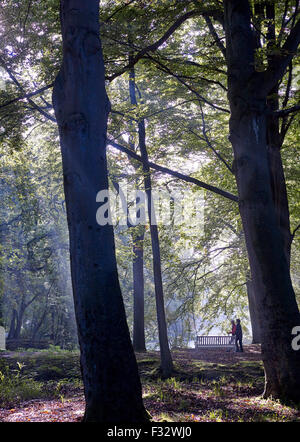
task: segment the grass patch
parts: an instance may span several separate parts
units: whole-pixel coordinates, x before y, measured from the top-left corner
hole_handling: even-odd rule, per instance
[[[14,407],[23,402],[34,399],[45,399],[60,398],[71,395],[76,391],[82,389],[81,375],[80,370],[78,353],[64,351],[62,352],[35,352],[28,351],[25,353],[12,353],[12,356],[0,359],[0,407],[7,408]]]
[[[21,372],[23,367],[21,363],[17,364],[15,369],[9,369],[5,364],[1,363],[0,368],[0,402],[1,406],[6,407],[10,407],[14,406],[19,403],[30,399],[41,398],[45,397],[46,393],[41,382],[37,382],[33,379],[26,376]]]

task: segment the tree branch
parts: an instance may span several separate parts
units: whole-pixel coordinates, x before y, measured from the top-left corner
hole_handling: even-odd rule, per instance
[[[178,172],[165,167],[161,166],[149,161],[147,165],[151,168],[161,172],[175,177],[179,179],[196,185],[199,187],[204,188],[228,199],[235,202],[238,202],[238,197],[235,195],[223,190],[216,187],[203,182],[195,178],[182,174]],[[107,139],[107,144],[129,155],[136,160],[143,163],[141,156],[137,155],[130,149],[117,143],[110,139]]]
[[[300,18],[292,29],[284,44],[280,50],[281,54],[273,57],[273,62],[271,67],[264,72],[264,81],[262,87],[264,92],[268,93],[278,82],[283,76],[287,68],[291,62],[297,51],[298,47],[300,43]]]
[[[21,100],[30,98],[34,96],[42,94],[45,91],[53,87],[54,83],[52,83],[35,91],[30,93],[27,93],[15,98],[0,105],[0,109],[10,105],[16,102]]]
[[[154,62],[158,67],[158,69],[166,73],[167,73],[175,78],[189,90],[201,101],[202,101],[210,106],[215,109],[226,113],[230,113],[231,112],[227,109],[216,105],[198,93],[197,91],[181,78],[181,76],[176,74],[173,72],[166,66],[160,62],[160,61],[153,57],[148,54],[147,57],[148,58]]]
[[[300,110],[300,104],[299,104],[297,105],[296,105],[286,109],[282,109],[274,112],[274,115],[279,118],[282,118],[287,116],[292,113],[297,112]]]
[[[1,56],[0,59],[0,63],[2,66],[6,71],[10,77],[11,79],[22,93],[25,93],[24,89],[20,82],[17,79],[12,72],[12,70],[6,66],[6,64],[2,58]],[[46,118],[52,121],[52,122],[56,122],[56,119],[51,115],[46,112],[37,105],[31,98],[27,98],[27,101],[39,112]]]
[[[293,231],[291,235],[291,242],[293,241],[297,232],[300,228],[300,223]]]
[[[222,53],[225,59],[226,59],[226,49],[218,35],[214,26],[208,14],[204,13],[203,16],[206,22],[209,29],[210,33],[214,39],[215,42]]]
[[[122,10],[137,0],[130,0],[129,2],[124,4],[113,12],[111,15],[104,20],[104,23],[108,23],[112,18]]]
[[[164,43],[165,43],[172,34],[187,20],[192,17],[200,14],[198,10],[193,10],[184,14],[175,21],[164,34],[161,38],[154,43],[147,46],[141,50],[134,56],[130,62],[119,71],[107,78],[110,82],[134,66],[145,54],[149,52],[153,52],[157,49]]]
[[[219,160],[221,160],[226,167],[230,172],[232,174],[233,174],[233,170],[232,169],[225,159],[217,152],[211,143],[207,136],[205,127],[204,126],[202,130],[204,138],[203,138],[191,129],[188,131],[198,138],[205,142],[208,146],[213,152]]]

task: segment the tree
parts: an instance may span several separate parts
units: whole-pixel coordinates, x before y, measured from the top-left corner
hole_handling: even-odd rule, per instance
[[[159,339],[161,364],[160,367],[163,377],[169,377],[173,371],[173,366],[171,353],[169,347],[167,328],[164,303],[163,285],[161,267],[161,256],[160,251],[158,229],[157,225],[153,199],[150,169],[148,162],[148,155],[146,143],[146,139],[145,120],[142,118],[138,118],[138,133],[139,147],[141,154],[141,158],[143,162],[144,186],[147,199],[147,205],[149,221],[153,260],[153,268],[157,316]],[[131,104],[137,107],[135,75],[135,71],[131,69],[130,74],[130,84],[129,82],[130,92]]]
[[[299,322],[289,275],[290,269],[295,289],[299,295],[299,209],[297,189],[299,170],[295,157],[299,140],[297,129],[299,122],[299,94],[296,76],[300,61],[296,53],[299,28],[299,4],[295,0],[275,1],[252,0],[239,2],[212,0],[205,2],[171,0],[167,2],[154,2],[150,0],[104,2],[101,29],[109,96],[113,99],[109,133],[114,132],[114,145],[119,147],[121,131],[132,116],[114,87],[117,81],[124,82],[128,71],[135,65],[139,70],[139,87],[146,99],[139,115],[147,121],[147,150],[149,154],[148,166],[155,171],[151,176],[161,178],[161,172],[173,182],[178,179],[205,189],[209,217],[206,240],[195,241],[196,253],[189,263],[175,263],[167,268],[166,300],[173,298],[170,288],[174,286],[179,274],[178,299],[182,304],[178,310],[180,314],[188,313],[192,303],[212,323],[219,322],[218,311],[232,314],[236,287],[242,287],[242,313],[248,315],[245,306],[247,281],[255,319],[259,312],[265,311],[265,333],[266,337],[274,326],[280,337],[263,345],[264,356],[269,366],[267,378],[281,379],[267,382],[266,395],[275,393],[282,397],[293,389],[289,376],[283,381],[286,366],[295,365],[291,353],[282,357],[275,344],[290,349],[289,329],[294,321]],[[59,45],[56,0],[47,0],[35,2],[3,0],[4,21],[1,36],[1,64],[8,87],[1,94],[1,126],[0,139],[6,159],[8,150],[18,149],[26,132],[38,123],[55,122],[48,96],[59,60],[58,51]],[[228,238],[228,224],[232,224],[240,235],[241,223],[237,220],[238,204],[236,182],[239,188],[240,208],[245,228],[251,275],[244,259],[244,246],[242,237],[222,267],[214,266],[214,259],[229,248],[230,244],[220,247],[217,242]],[[280,276],[286,283],[287,297],[278,296],[278,308],[281,318],[275,319]],[[259,238],[254,236],[262,219],[271,226]],[[261,179],[252,185],[247,180],[253,170],[251,161]],[[281,260],[284,265],[274,274],[271,269],[276,257]],[[166,251],[170,239],[166,233],[161,244]],[[202,290],[207,302],[203,307],[198,290]],[[278,385],[272,390],[269,385],[286,383],[285,393]],[[21,28],[14,18],[18,7],[20,14]],[[132,42],[128,42],[128,21],[131,25]],[[233,148],[228,140],[229,117]],[[188,167],[192,162],[199,167],[191,172]],[[135,55],[128,64],[129,48]],[[225,197],[224,204],[215,194]],[[37,78],[31,79],[31,71],[35,72]],[[45,125],[43,133],[48,133],[49,127]],[[125,281],[131,291],[131,281]],[[184,165],[189,172],[181,172]],[[135,160],[143,160],[135,154]]]
[[[143,259],[144,251],[143,245],[144,237],[144,226],[141,225],[140,234],[136,234],[139,232],[132,233],[133,251],[133,261],[132,265],[133,269],[133,281],[134,303],[133,310],[134,308],[133,329],[133,347],[135,351],[140,352],[146,351],[145,335],[144,318],[144,268],[143,270],[144,258]]]
[[[109,105],[104,83],[104,68],[99,31],[99,2],[94,0],[84,3],[79,0],[61,0],[61,21],[63,45],[63,59],[61,69],[56,79],[53,94],[53,103],[58,124],[61,145],[68,224],[69,228],[72,282],[79,341],[81,352],[81,363],[86,403],[84,420],[103,422],[142,422],[147,420],[146,413],[142,402],[141,387],[135,358],[130,339],[118,278],[114,246],[113,227],[108,224],[101,226],[96,223],[97,206],[96,197],[99,191],[108,189],[106,154],[106,130]]]
[[[144,248],[145,226],[140,224],[134,228],[131,224],[132,251],[133,255],[132,262],[133,284],[133,331],[132,338],[134,350],[139,352],[146,351],[145,335],[144,306],[144,289],[145,285],[144,280]],[[134,74],[134,68],[130,71],[129,80],[129,89],[130,105],[137,105],[136,96]],[[135,151],[134,140],[134,134],[130,132],[129,143],[132,150]],[[141,164],[137,165],[136,163],[132,162],[137,174],[141,169]],[[130,119],[130,130],[134,133],[134,122]],[[136,176],[135,183],[137,189],[139,187],[138,180]],[[138,197],[135,202],[138,204]],[[140,212],[136,214],[140,217]],[[129,224],[130,226],[130,221],[128,219]]]
[[[272,178],[276,181],[275,174],[280,173],[278,162],[274,169],[268,155],[268,144],[271,152],[274,148],[268,129],[268,113],[274,109],[269,107],[268,97],[278,85],[293,57],[300,41],[300,21],[294,26],[278,54],[270,61],[267,69],[259,73],[255,68],[255,41],[251,25],[251,13],[249,0],[224,0],[224,24],[226,35],[226,54],[228,70],[228,97],[231,109],[230,126],[230,140],[234,150],[235,173],[239,195],[239,208],[243,224],[252,278],[255,288],[255,298],[261,332],[262,353],[266,376],[265,397],[271,396],[286,400],[299,401],[300,395],[300,354],[291,348],[291,331],[293,327],[300,324],[300,315],[291,281],[285,243],[285,233],[281,225],[275,198],[278,188],[272,186]],[[279,185],[284,186],[282,178]]]
[[[139,51],[131,63],[119,70],[120,74],[141,59],[147,59],[187,88],[200,103],[204,103],[214,109],[230,114],[229,130],[234,156],[233,167],[227,167],[235,174],[239,195],[239,208],[243,224],[250,266],[252,284],[255,289],[255,305],[261,332],[262,346],[266,375],[265,396],[275,396],[283,399],[300,400],[299,380],[296,374],[299,369],[299,355],[291,349],[291,329],[299,323],[299,312],[291,281],[289,268],[291,238],[287,195],[280,150],[285,134],[293,120],[283,119],[300,108],[296,105],[289,109],[278,110],[279,82],[287,83],[286,94],[282,104],[286,107],[289,96],[292,69],[291,64],[300,41],[300,22],[296,21],[298,14],[298,2],[294,5],[289,2],[231,1],[224,0],[222,9],[219,2],[211,1],[207,7],[193,1],[199,15],[204,18],[214,43],[225,60],[228,83],[227,89],[230,110],[215,104],[211,98],[199,93],[195,76],[183,69],[174,71],[180,64],[193,65],[201,75],[201,68],[207,69],[205,65],[189,60],[178,60],[162,50],[159,55],[152,51],[159,48],[161,43],[171,38],[176,21],[161,37]],[[226,47],[218,34],[219,25],[225,29]],[[205,81],[217,84],[217,80],[206,77]],[[278,122],[279,115],[283,117],[280,133]],[[283,77],[289,68],[288,82]],[[216,72],[224,73],[217,63]],[[197,15],[197,11],[191,11],[189,17]],[[276,31],[279,26],[279,34],[276,40]],[[109,78],[116,78],[117,72]],[[216,29],[212,20],[217,22]],[[267,43],[262,45],[263,38]],[[275,16],[278,11],[279,19]]]

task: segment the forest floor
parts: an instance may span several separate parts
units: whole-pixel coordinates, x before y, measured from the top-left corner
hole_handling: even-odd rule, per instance
[[[300,421],[300,408],[282,405],[277,401],[261,399],[264,382],[264,376],[259,345],[247,345],[244,353],[229,352],[224,349],[180,349],[172,351],[175,368],[173,378],[162,380],[159,374],[159,353],[151,351],[136,354],[143,388],[144,403],[154,422],[279,422]],[[84,412],[84,402],[78,352],[60,351],[55,348],[47,351],[0,352],[0,422],[75,422],[81,420]]]

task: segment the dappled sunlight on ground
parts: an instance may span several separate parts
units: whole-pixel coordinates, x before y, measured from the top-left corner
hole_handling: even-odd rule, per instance
[[[1,409],[0,421],[5,422],[73,422],[81,420],[84,413],[84,401],[82,397],[78,398],[73,397],[64,401],[58,400],[51,400],[47,401],[43,400],[34,400],[26,402],[23,407],[6,410]]]
[[[264,384],[263,369],[259,345],[246,345],[244,353],[229,352],[224,349],[181,349],[173,350],[173,355],[175,370],[171,379],[161,379],[158,369],[159,365],[159,353],[152,351],[137,354],[137,358],[142,382],[144,403],[154,422],[269,422],[300,421],[300,411],[295,408],[284,406],[278,402],[261,398]],[[31,379],[33,392],[37,378],[39,386],[42,374],[59,375],[58,367],[64,367],[63,379],[57,380],[42,379],[42,391],[47,392],[42,398],[39,394],[35,399],[23,400],[16,396],[12,397],[7,405],[0,409],[0,422],[77,422],[82,419],[85,407],[82,385],[80,379],[79,354],[39,354],[35,352],[23,354],[14,352],[1,356],[12,364],[21,360],[24,365],[22,375],[27,379]]]

